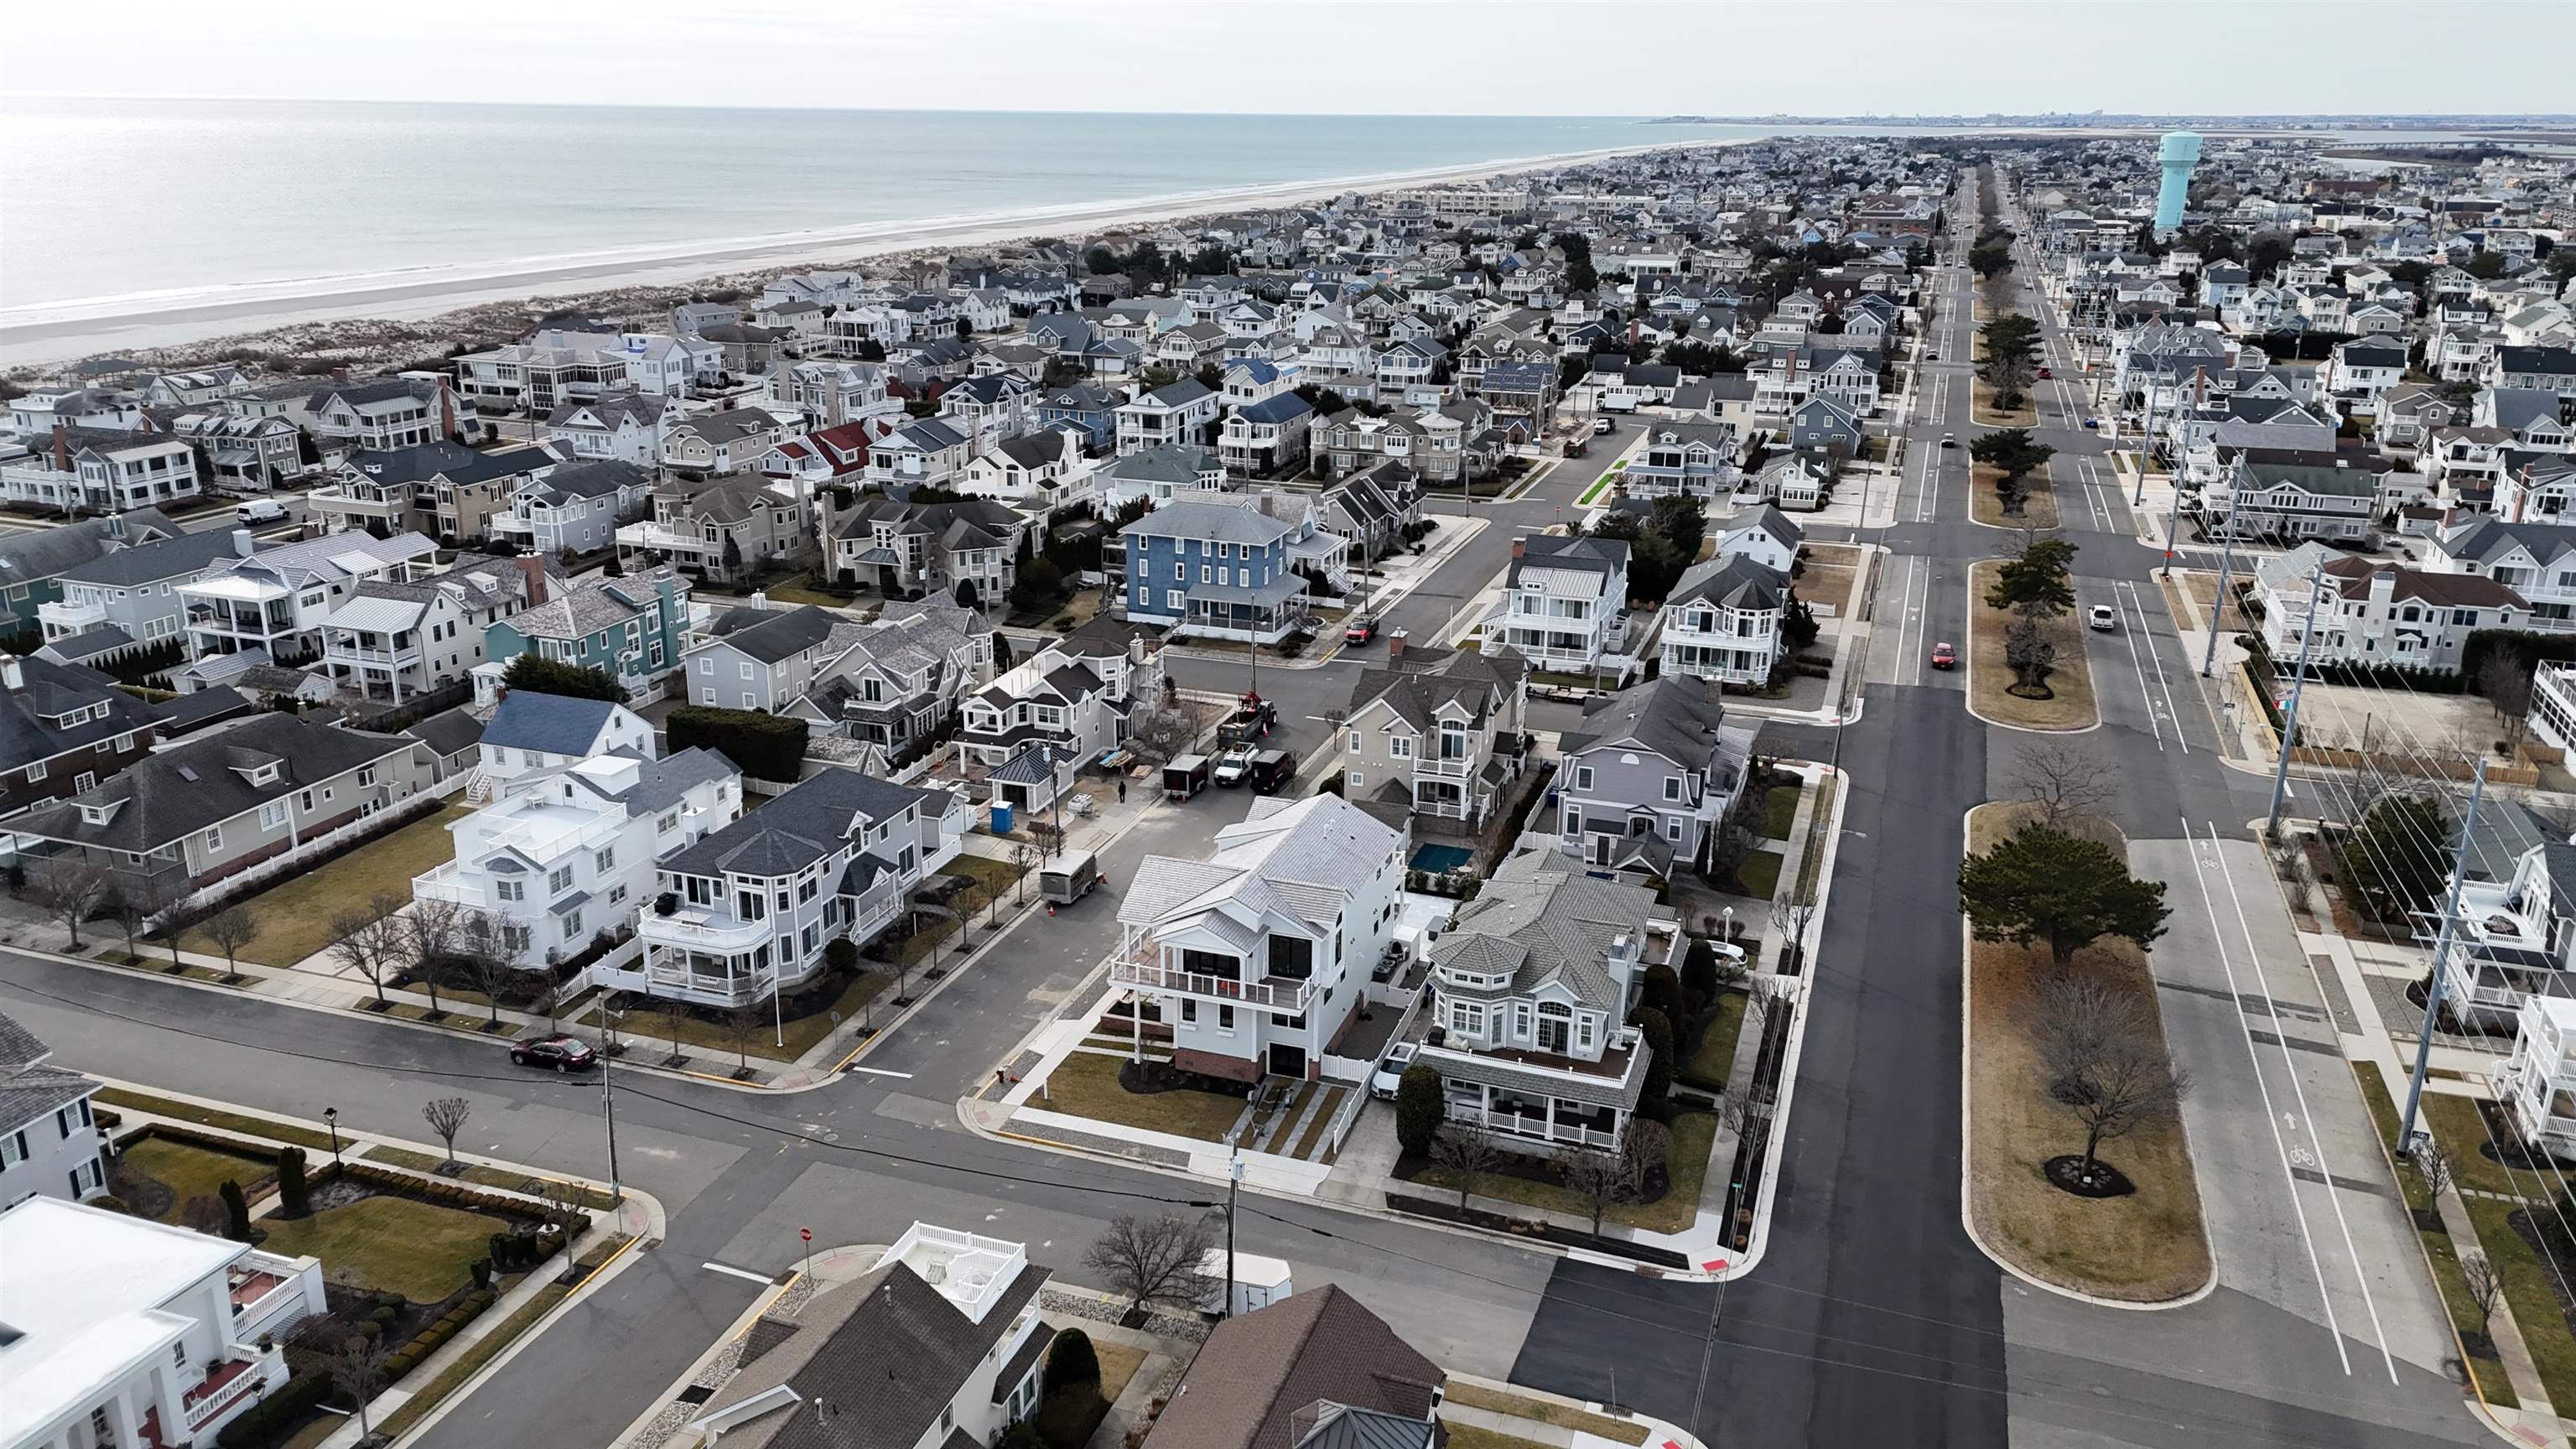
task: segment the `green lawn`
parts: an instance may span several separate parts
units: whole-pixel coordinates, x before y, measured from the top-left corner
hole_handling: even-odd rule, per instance
[[[973,919],[977,931],[986,931],[985,912],[996,897],[1006,895],[1022,872],[1012,864],[973,854],[961,854],[936,873],[967,879],[971,883],[950,898],[948,906]],[[904,965],[918,966],[935,957],[957,930],[957,922],[944,918],[925,919],[922,930],[894,945],[895,960]],[[969,936],[970,943],[981,941],[981,936]]]
[[[2576,1404],[2576,1341],[2554,1295],[2553,1272],[2508,1221],[2514,1205],[2491,1199],[2463,1199],[2477,1228],[2482,1245],[2503,1278],[2506,1297],[2552,1404]]]
[[[1802,789],[1800,785],[1792,784],[1773,787],[1767,792],[1765,834],[1769,839],[1785,841],[1789,837]]]
[[[1045,1092],[1030,1096],[1028,1106],[1207,1141],[1220,1141],[1244,1111],[1246,1099],[1232,1095],[1185,1089],[1149,1094],[1129,1093],[1117,1079],[1122,1059],[1078,1051],[1065,1058],[1044,1081]]]
[[[194,1197],[219,1197],[222,1182],[231,1180],[246,1186],[274,1171],[274,1162],[156,1137],[139,1141],[123,1151],[118,1159],[120,1170],[150,1178],[170,1190],[173,1196],[157,1220],[169,1223],[181,1223],[183,1206]]]
[[[462,1288],[470,1279],[470,1264],[489,1255],[489,1237],[509,1226],[503,1219],[388,1194],[380,1194],[300,1219],[261,1218],[258,1225],[268,1231],[263,1250],[288,1256],[311,1254],[326,1264],[334,1276],[347,1275],[369,1290],[397,1292],[415,1303],[435,1303]]]
[[[1651,1204],[1611,1203],[1604,1215],[1605,1226],[1615,1224],[1661,1233],[1677,1233],[1691,1226],[1698,1214],[1699,1200],[1716,1132],[1715,1115],[1694,1111],[1674,1117],[1668,1169],[1671,1186],[1663,1198]],[[1553,1184],[1498,1174],[1482,1175],[1473,1190],[1476,1196],[1500,1199],[1589,1221],[1589,1205],[1570,1190]],[[1413,1187],[1456,1192],[1457,1178],[1445,1168],[1429,1167],[1412,1178]]]
[[[328,947],[332,914],[362,904],[382,891],[410,900],[412,878],[452,859],[453,843],[446,824],[471,813],[469,807],[455,804],[369,843],[317,869],[291,876],[245,903],[259,925],[258,934],[239,952],[239,960],[288,967]],[[222,952],[199,930],[183,938],[185,948],[221,957]]]
[[[1683,1079],[1717,1088],[1727,1081],[1740,1036],[1749,996],[1745,992],[1729,991],[1720,994],[1718,1015],[1706,1028],[1697,1050],[1677,1075]]]
[[[310,1152],[328,1153],[332,1142],[328,1132],[309,1128],[109,1086],[98,1091],[96,1100],[104,1105],[140,1111],[176,1120],[305,1147]]]
[[[1546,1445],[1538,1441],[1485,1429],[1453,1420],[1446,1421],[1448,1449],[1547,1449]]]
[[[1755,850],[1737,868],[1736,879],[1741,888],[1740,894],[1751,899],[1767,901],[1774,897],[1785,858],[1779,851]]]
[[[2478,1316],[2465,1286],[2453,1238],[2439,1227],[2416,1232],[2453,1326],[2464,1332],[2478,1328]],[[2374,1127],[2386,1148],[2398,1139],[2399,1113],[2376,1063],[2353,1063]],[[2484,1398],[2491,1404],[2512,1408],[2519,1403],[2500,1361],[2486,1357],[2470,1357],[2467,1363]],[[2398,1163],[2395,1173],[2403,1201],[2410,1210],[2429,1209],[2430,1201],[2421,1177],[2410,1164]]]
[[[2477,1103],[2469,1098],[2427,1090],[2420,1099],[2420,1114],[2455,1161],[2457,1180],[2460,1187],[2510,1194],[2532,1195],[2543,1191],[2540,1180],[2532,1173],[2514,1174],[2480,1149],[2490,1139]],[[2399,1082],[2395,1089],[2401,1099],[2406,1084]]]

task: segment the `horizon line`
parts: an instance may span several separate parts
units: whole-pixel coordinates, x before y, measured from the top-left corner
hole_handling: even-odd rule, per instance
[[[16,90],[0,93],[0,105],[12,101],[132,101],[174,103],[341,105],[868,114],[1086,116],[1160,116],[1293,119],[1591,120],[1648,123],[1731,125],[1815,125],[1922,124],[1926,121],[1980,123],[1988,117],[2046,117],[2108,125],[2124,120],[2147,124],[2241,121],[2301,121],[2317,123],[2444,119],[2490,124],[2521,121],[2543,124],[2576,124],[2576,112],[2507,111],[2381,112],[2189,112],[2167,111],[1879,112],[1835,116],[1771,113],[1753,116],[1712,116],[1683,110],[1658,113],[1084,109],[997,106],[957,107],[817,105],[707,102],[642,103],[587,100],[479,100],[320,95],[153,95],[129,93]]]

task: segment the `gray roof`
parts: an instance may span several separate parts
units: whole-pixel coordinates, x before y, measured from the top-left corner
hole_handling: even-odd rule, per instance
[[[1304,1432],[1295,1442],[1295,1449],[1433,1449],[1438,1427],[1433,1419],[1403,1416],[1321,1400],[1292,1416],[1292,1429],[1302,1427]]]
[[[441,758],[453,757],[478,745],[485,731],[484,721],[472,714],[469,706],[461,705],[420,720],[404,732],[426,743]]]
[[[201,533],[185,534],[119,549],[61,571],[57,576],[65,581],[127,588],[179,577],[192,577],[220,558],[234,555],[234,540],[230,529],[211,529]]]
[[[1419,731],[1429,731],[1436,711],[1452,703],[1466,710],[1470,722],[1481,726],[1505,698],[1517,689],[1529,672],[1523,659],[1508,647],[1497,645],[1491,653],[1460,650],[1424,662],[1424,667],[1407,668],[1415,659],[1391,660],[1389,669],[1365,668],[1354,685],[1349,715],[1354,719],[1367,705],[1381,700]]]
[[[145,508],[106,518],[86,519],[54,527],[26,530],[0,538],[0,585],[14,585],[58,576],[66,570],[95,561],[114,550],[180,535],[180,527],[158,509]]]
[[[1120,530],[1123,537],[1169,537],[1268,546],[1295,533],[1298,525],[1266,515],[1247,504],[1194,500],[1178,500],[1161,506]]]
[[[727,873],[764,877],[787,875],[837,853],[859,824],[886,820],[912,807],[934,808],[947,797],[846,769],[826,768],[752,813],[711,834],[663,862],[666,872],[713,877]]]
[[[610,701],[547,694],[529,690],[512,690],[505,696],[481,735],[480,743],[500,747],[534,750],[546,753],[579,757],[590,754],[618,705]]]
[[[1605,576],[1626,571],[1630,546],[1623,540],[1534,534],[1519,541],[1519,556],[1512,559],[1509,584],[1517,586],[1525,568],[1589,572]]]
[[[1549,982],[1560,982],[1586,1005],[1616,1016],[1626,1009],[1617,982],[1602,963],[1617,937],[1641,938],[1655,902],[1650,888],[1541,869],[1532,854],[1507,859],[1494,873],[1487,889],[1458,912],[1433,949],[1434,963],[1489,973],[1507,966],[1513,973],[1509,986],[1492,994],[1520,997]]]
[[[976,1368],[986,1360],[1050,1275],[1048,1269],[1026,1264],[976,1321],[900,1261],[885,1264],[809,1300],[785,1331],[763,1335],[769,1346],[708,1401],[710,1411],[730,1407],[784,1384],[793,1391],[794,1401],[727,1429],[722,1438],[729,1449],[912,1449],[930,1432]]]
[[[716,621],[712,631],[715,637],[765,664],[774,664],[821,644],[843,619],[820,606],[806,605],[782,613],[745,606],[729,610]]]
[[[1697,766],[1716,748],[1725,710],[1703,681],[1680,676],[1666,676],[1631,686],[1589,704],[1582,725],[1560,737],[1560,753],[1566,759],[1603,745],[1640,746],[1678,764]]]
[[[84,665],[56,661],[40,654],[20,659],[22,687],[0,692],[0,771],[17,769],[71,750],[151,727],[156,716],[140,700],[116,688],[111,677]],[[59,726],[55,719],[104,705],[105,716],[75,725]]]
[[[153,850],[313,785],[418,746],[409,736],[369,734],[281,713],[266,713],[142,759],[88,791],[17,817],[11,828],[38,838],[126,851]],[[276,779],[253,786],[245,772],[271,763],[281,766]],[[82,805],[116,807],[105,822],[92,822],[83,818]]]
[[[1704,601],[1727,608],[1757,611],[1780,608],[1788,593],[1786,576],[1739,553],[1695,564],[1682,575],[1669,594],[1667,605]]]

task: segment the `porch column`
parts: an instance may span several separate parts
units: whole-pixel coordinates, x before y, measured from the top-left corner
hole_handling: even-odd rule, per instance
[[[135,1411],[126,1387],[120,1386],[110,1396],[104,1405],[108,1422],[108,1441],[118,1449],[141,1449],[140,1416]]]
[[[1558,1101],[1551,1093],[1547,1100],[1546,1117],[1546,1133],[1548,1140],[1552,1142],[1556,1140],[1557,1123],[1556,1112]]]
[[[184,1409],[182,1392],[174,1377],[171,1364],[166,1362],[155,1365],[151,1381],[158,1393],[159,1422],[162,1427],[163,1443],[177,1443],[190,1437]]]

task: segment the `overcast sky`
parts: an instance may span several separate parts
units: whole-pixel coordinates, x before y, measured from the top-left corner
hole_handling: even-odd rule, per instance
[[[54,3],[13,7],[8,26],[24,63],[0,71],[0,93],[883,108],[1382,114],[1876,114],[2092,111],[2216,113],[2523,112],[2576,110],[2576,25],[2564,0],[2502,3],[2426,0],[2396,6],[2323,0],[2033,0],[2020,4],[1561,0],[740,0],[444,0],[428,5],[316,5],[307,0],[117,0],[107,7]]]

